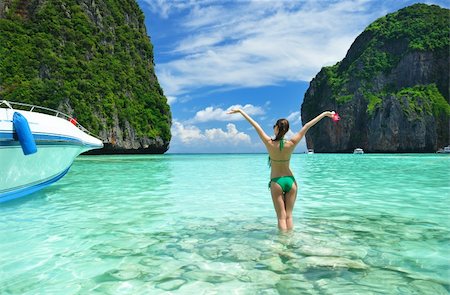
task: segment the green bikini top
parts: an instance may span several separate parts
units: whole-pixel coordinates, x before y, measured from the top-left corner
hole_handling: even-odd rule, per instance
[[[291,159],[285,160],[275,160],[270,158],[270,156],[269,154],[268,161],[268,165],[271,166],[271,162],[289,162],[290,160]],[[279,147],[281,152],[284,147],[284,138],[281,138],[280,142],[280,146]]]

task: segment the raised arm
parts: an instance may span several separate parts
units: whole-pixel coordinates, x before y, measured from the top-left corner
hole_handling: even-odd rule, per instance
[[[258,123],[254,120],[246,113],[241,109],[234,109],[230,111],[229,110],[228,114],[232,114],[239,113],[252,125],[257,132],[259,136],[265,145],[271,138],[263,131],[263,130]]]
[[[323,118],[327,116],[328,117],[332,118],[335,113],[334,111],[325,111],[310,121],[305,124],[302,129],[291,138],[291,141],[296,145],[297,145],[309,129],[313,126]]]

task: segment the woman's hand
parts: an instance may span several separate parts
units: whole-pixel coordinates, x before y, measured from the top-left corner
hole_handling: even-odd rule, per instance
[[[334,114],[335,116],[335,111],[326,111],[322,113],[326,115],[325,116],[332,118],[333,118]]]
[[[240,109],[231,109],[231,110],[226,113],[229,114],[241,113],[243,111]]]
[[[325,115],[329,117],[335,122],[339,121],[340,120],[340,116],[334,111],[327,111],[323,113],[325,114]]]

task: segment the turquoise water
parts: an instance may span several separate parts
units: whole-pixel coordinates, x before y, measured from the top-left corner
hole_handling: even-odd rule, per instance
[[[276,218],[267,185],[269,174],[266,155],[192,155],[79,157],[63,179],[46,189],[23,199],[0,205],[0,294],[448,294],[450,289],[450,187],[450,157],[443,155],[349,155],[293,155],[291,164],[299,185],[299,193],[294,211],[295,230],[289,233],[279,233],[276,227]]]

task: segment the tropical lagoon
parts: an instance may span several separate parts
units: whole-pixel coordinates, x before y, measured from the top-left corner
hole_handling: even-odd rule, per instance
[[[0,230],[2,234],[0,245],[0,294],[448,294],[450,290],[450,205],[448,201],[450,190],[450,156],[435,154],[294,154],[290,163],[300,187],[294,212],[295,230],[283,234],[277,228],[276,217],[267,185],[270,171],[266,154],[167,154],[143,156],[82,156],[77,158],[66,176],[50,187],[23,198],[0,204]]]

